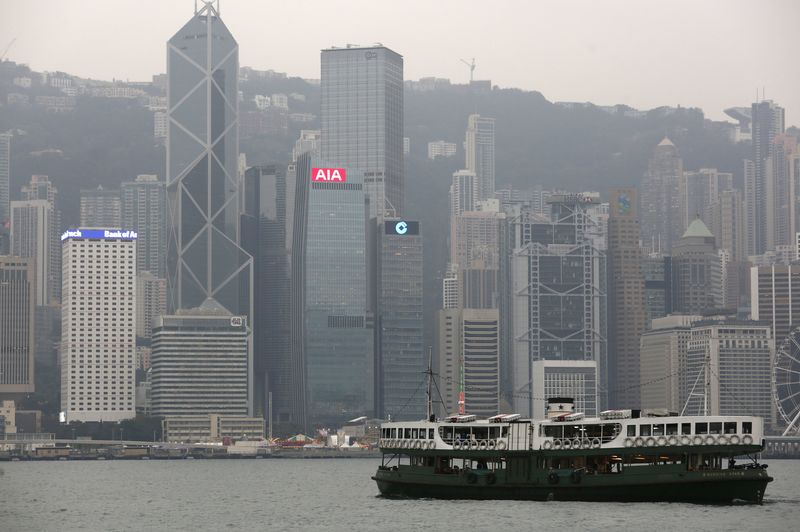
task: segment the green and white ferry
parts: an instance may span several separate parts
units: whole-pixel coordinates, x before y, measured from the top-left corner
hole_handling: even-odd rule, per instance
[[[548,420],[529,420],[515,414],[478,419],[473,415],[454,415],[445,419],[413,422],[389,422],[382,424],[379,445],[384,458],[373,478],[383,496],[467,499],[575,500],[586,501],[669,501],[728,503],[737,500],[761,503],[768,483],[773,480],[758,460],[763,444],[763,420],[757,417],[741,416],[678,416],[658,411],[615,410],[602,412],[598,418],[586,418],[582,413],[573,413],[570,398],[548,399]]]

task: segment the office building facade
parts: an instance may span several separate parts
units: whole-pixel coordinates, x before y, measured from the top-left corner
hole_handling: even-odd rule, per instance
[[[639,245],[640,229],[636,189],[611,189],[610,200],[610,214],[608,224],[608,330],[609,376],[610,386],[615,392],[609,399],[610,405],[620,408],[636,408],[640,405],[639,390],[640,379],[639,364],[639,340],[646,327],[645,297],[645,282],[642,270],[642,253]]]
[[[674,144],[668,138],[664,138],[655,149],[653,157],[648,161],[648,166],[639,191],[642,246],[648,251],[670,254],[674,243],[681,237],[685,228],[685,184],[682,161]]]
[[[750,269],[750,287],[751,315],[752,319],[766,322],[770,324],[776,345],[780,345],[788,336],[792,329],[800,324],[800,265],[773,264],[768,266],[755,266]]]
[[[137,337],[145,339],[151,339],[152,335],[153,325],[156,318],[167,313],[167,302],[166,279],[156,277],[148,271],[138,271],[137,277],[136,324],[136,333]],[[138,256],[137,258],[137,268],[138,266]]]
[[[139,237],[137,241],[137,268],[139,272],[147,271],[159,278],[166,278],[166,247],[167,239],[166,216],[166,190],[164,181],[159,181],[157,175],[138,175],[134,181],[123,182],[121,186],[121,226],[137,231]]]
[[[208,300],[196,309],[182,309],[179,314],[158,317],[153,333],[151,363],[151,414],[160,417],[215,414],[237,416],[249,416],[249,334],[246,316],[234,316],[218,303]]]
[[[751,105],[752,134],[752,147],[751,158],[745,161],[745,195],[748,238],[748,255],[759,255],[771,249],[770,243],[774,244],[774,239],[769,229],[772,224],[768,221],[772,215],[772,204],[775,198],[773,184],[769,174],[769,168],[775,148],[775,137],[784,133],[785,127],[785,110],[770,100],[762,100]]]
[[[349,170],[362,173],[364,191],[370,199],[370,218],[382,218],[386,212],[402,217],[404,205],[404,168],[403,145],[404,124],[403,105],[403,57],[385,46],[361,47],[349,46],[345,48],[330,48],[321,51],[321,157],[336,167],[345,167]]]
[[[696,218],[688,227],[679,241],[674,244],[672,257],[673,293],[672,311],[684,314],[700,314],[723,306],[722,264],[716,248],[714,236],[700,218]]]
[[[53,271],[53,267],[56,262],[51,257],[53,250],[52,241],[57,237],[52,232],[54,228],[53,219],[55,214],[50,203],[45,200],[24,200],[11,202],[11,223],[12,229],[11,254],[15,256],[30,258],[33,262],[35,270],[35,278],[36,306],[42,306],[50,304],[55,298],[54,292],[55,276],[58,272]]]
[[[10,155],[11,135],[7,133],[0,133],[0,227],[6,224],[10,219],[10,179],[11,159]]]
[[[590,361],[596,363],[600,406],[607,402],[603,394],[606,389],[606,254],[596,247],[591,235],[591,226],[596,223],[586,212],[586,206],[598,200],[577,194],[551,196],[552,222],[543,222],[522,216],[512,221],[514,241],[510,267],[511,271],[510,294],[512,309],[513,345],[509,346],[513,369],[514,410],[525,415],[533,415],[533,397],[540,397],[542,390],[534,390],[533,363],[542,360],[567,360]]]
[[[120,191],[105,189],[99,185],[96,189],[82,189],[80,192],[80,227],[111,228],[121,228],[121,204]]]
[[[428,366],[428,357],[423,345],[423,240],[419,222],[395,218],[387,219],[376,227],[376,265],[375,270],[377,274],[375,294],[376,368],[376,387],[377,417],[386,419],[389,415],[394,420],[415,420],[425,418],[426,400],[424,391],[420,385],[426,379],[424,374]]]
[[[119,421],[135,417],[136,321],[136,234],[130,231],[77,229],[66,231],[61,237],[63,249],[63,280],[61,370],[61,408],[64,422],[75,422]]]
[[[304,268],[304,348],[307,406],[307,422],[335,423],[374,412],[375,407],[374,388],[374,360],[373,315],[369,310],[368,280],[367,223],[369,212],[369,197],[365,195],[363,177],[360,172],[347,168],[344,182],[318,181],[312,171],[298,172],[298,187],[301,179],[307,188],[307,217],[305,223],[305,250],[302,264]],[[312,168],[328,168],[324,163],[312,163],[307,159]],[[302,229],[294,226],[295,233]]]
[[[0,399],[14,395],[31,393],[35,392],[35,304],[35,276],[34,259],[9,256],[0,256]]]

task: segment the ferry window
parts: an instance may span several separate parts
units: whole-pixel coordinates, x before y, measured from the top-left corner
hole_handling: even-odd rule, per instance
[[[650,436],[651,434],[651,425],[647,424],[647,425],[642,424],[644,425],[640,425],[640,436]]]
[[[558,425],[545,425],[544,428],[544,433],[545,437],[562,438],[562,426]]]
[[[724,425],[724,433],[727,434],[735,434],[736,432],[736,422],[725,422]]]
[[[677,423],[672,423],[674,424],[667,424],[666,427],[666,435],[677,435],[678,433],[678,427]]]
[[[406,439],[410,439],[411,437],[411,429],[409,428],[405,428],[404,431],[404,438]]]
[[[742,422],[742,433],[745,434],[752,434],[752,422]]]
[[[655,436],[663,436],[664,434],[664,425],[662,424],[654,424],[653,427],[652,435]]]
[[[498,427],[489,427],[489,439],[497,439],[499,436],[500,428]]]
[[[414,428],[411,432],[411,438],[413,439],[417,439],[418,437],[418,429]]]
[[[396,432],[396,428],[392,428],[391,431],[391,432],[390,438],[394,438],[393,439],[397,437]]]
[[[627,428],[627,436],[632,437],[636,436],[636,426],[634,425],[628,425]]]
[[[428,439],[434,439],[434,430],[435,429],[432,428],[428,429]]]
[[[708,434],[708,424],[706,423],[695,423],[695,434]]]
[[[710,424],[710,429],[709,433],[712,434],[721,434],[722,432],[722,423],[720,422],[713,422],[711,423]]]
[[[692,433],[691,430],[691,423],[682,423],[681,426],[681,434],[684,435],[689,435]]]
[[[473,430],[474,439],[479,440],[484,440],[488,439],[488,427],[474,427]]]

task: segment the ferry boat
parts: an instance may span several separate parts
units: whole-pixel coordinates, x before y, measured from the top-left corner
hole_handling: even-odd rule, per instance
[[[479,420],[473,415],[454,415],[439,421],[429,414],[428,421],[383,423],[381,427],[379,446],[382,453],[382,462],[373,478],[383,496],[465,499],[504,499],[602,501],[673,501],[711,503],[729,503],[735,500],[762,503],[767,484],[773,480],[757,459],[763,447],[763,420],[757,417],[741,416],[677,416],[661,411],[611,410],[591,419],[574,412],[571,398],[548,399],[548,420],[530,420],[513,413]]]

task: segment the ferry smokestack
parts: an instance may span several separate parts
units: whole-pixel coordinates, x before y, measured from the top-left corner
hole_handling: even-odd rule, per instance
[[[547,418],[550,419],[558,417],[558,416],[567,415],[574,413],[574,398],[560,397],[555,397],[547,399]]]

